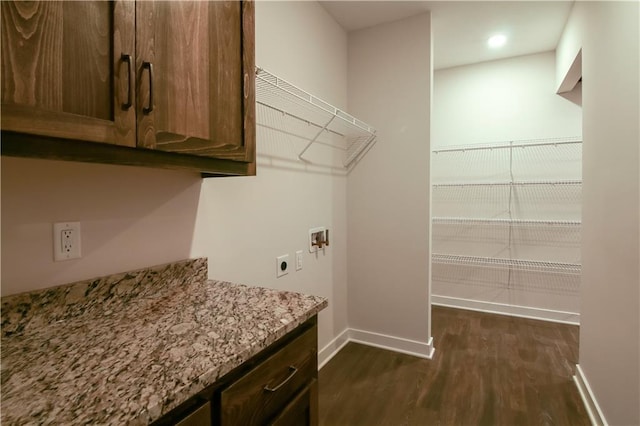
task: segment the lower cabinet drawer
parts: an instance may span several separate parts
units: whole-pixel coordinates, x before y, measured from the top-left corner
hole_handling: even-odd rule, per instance
[[[200,407],[192,412],[181,420],[175,423],[176,426],[208,426],[212,425],[211,412],[211,404],[207,402]]]
[[[221,392],[221,425],[263,425],[269,423],[293,401],[302,389],[309,386],[317,376],[317,327],[314,326],[260,364]]]
[[[317,380],[313,379],[310,385],[303,389],[280,413],[270,424],[270,426],[297,426],[304,425],[315,426],[318,424],[317,391]]]

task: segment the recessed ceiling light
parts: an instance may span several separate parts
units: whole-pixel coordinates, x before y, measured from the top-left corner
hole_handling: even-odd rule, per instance
[[[504,46],[507,40],[506,36],[502,34],[498,34],[494,35],[488,39],[487,43],[490,48],[498,48]]]

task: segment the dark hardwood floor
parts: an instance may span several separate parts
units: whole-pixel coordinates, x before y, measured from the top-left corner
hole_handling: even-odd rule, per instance
[[[574,367],[578,360],[578,326],[573,326],[434,306],[432,312],[432,333],[436,350],[433,360],[428,360],[353,343],[344,347],[319,373],[319,400],[320,424],[329,426],[378,425],[590,425],[589,419],[572,378]]]

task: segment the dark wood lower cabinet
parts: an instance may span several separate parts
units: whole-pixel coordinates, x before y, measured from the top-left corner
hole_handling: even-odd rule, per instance
[[[211,406],[210,402],[206,402],[198,408],[188,414],[181,420],[176,423],[176,426],[212,426],[211,410]]]
[[[264,425],[281,412],[297,394],[302,389],[310,384],[317,376],[317,329],[313,327],[306,331],[286,346],[265,360],[221,392],[221,424],[226,425]]]
[[[193,397],[155,422],[154,425],[205,426],[211,425],[226,426],[276,425],[281,426],[318,425],[317,342],[317,318],[313,317],[309,320],[225,376],[216,383]]]
[[[318,425],[318,420],[317,403],[318,399],[317,392],[318,385],[316,379],[313,379],[311,384],[298,393],[295,397],[280,413],[270,425],[277,426],[309,425],[314,426]]]

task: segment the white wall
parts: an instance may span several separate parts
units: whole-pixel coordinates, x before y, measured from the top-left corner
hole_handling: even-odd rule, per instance
[[[346,176],[331,167],[301,168],[299,161],[274,164],[273,154],[294,160],[301,142],[279,137],[259,127],[258,152],[258,177],[201,179],[199,174],[142,168],[2,157],[2,294],[6,295],[197,256],[209,257],[209,277],[316,294],[330,298],[330,307],[320,314],[320,347],[346,328]],[[256,64],[344,109],[347,96],[347,36],[317,2],[257,2],[256,7]],[[83,255],[81,259],[55,263],[52,259],[52,222],[81,221]],[[331,229],[331,246],[316,257],[306,250],[308,229],[314,226],[326,226]],[[305,250],[303,270],[275,279],[275,257],[288,252],[294,260],[295,250]],[[310,159],[332,160],[333,155],[315,148],[309,151]]]
[[[555,52],[547,52],[440,70],[434,72],[433,149],[458,145],[577,136],[581,136],[582,112],[579,106],[556,94]],[[508,274],[506,270],[439,265],[433,265],[433,302],[564,321],[577,321],[579,310],[579,277],[547,273]],[[475,151],[440,153],[432,157],[432,183],[507,181],[581,179],[581,150],[579,145],[546,148],[540,147],[515,150],[511,161],[508,150]],[[435,224],[433,234],[433,253],[557,262],[580,263],[580,231],[567,228],[542,233],[543,228],[516,228],[510,234],[508,226],[447,226]],[[515,187],[510,207],[509,187],[484,188],[438,188],[433,195],[433,216],[452,217],[539,220],[581,220],[581,203],[579,187],[566,187],[560,192],[554,187],[543,188]]]
[[[330,306],[320,314],[320,348],[347,327],[346,241],[346,174],[340,168],[334,151],[315,146],[308,152],[311,165],[298,161],[296,156],[303,146],[301,140],[258,127],[258,177],[201,180],[199,174],[130,167],[24,159],[2,158],[2,294],[6,295],[195,256],[209,257],[209,277],[316,294],[329,298]],[[347,101],[347,35],[317,2],[257,2],[256,7],[256,64],[344,109]],[[81,259],[58,263],[52,261],[52,222],[70,220],[81,221],[83,254]],[[316,256],[306,251],[308,228],[326,225],[331,231],[331,246]],[[292,264],[296,250],[304,250],[304,267],[297,273],[293,267],[286,277],[275,279],[276,256],[289,252]],[[267,114],[262,124],[282,124]]]
[[[209,277],[250,284],[303,292],[328,297],[330,306],[319,314],[319,345],[320,349],[347,327],[346,242],[346,178],[343,172],[327,166],[332,164],[333,151],[322,147],[310,148],[308,159],[319,166],[309,166],[297,160],[296,154],[304,147],[304,141],[259,125],[257,131],[257,149],[258,165],[256,177],[213,179],[203,181],[194,240],[193,255],[209,257]],[[347,35],[317,2],[256,2],[256,65],[341,108],[346,108],[347,90]],[[330,229],[331,245],[318,255],[312,254],[307,250],[309,228],[323,225]],[[276,127],[296,125],[258,107],[258,122]],[[288,275],[276,279],[276,256],[290,254],[291,267]],[[297,272],[293,266],[296,249],[304,251],[303,269]]]
[[[582,299],[579,364],[608,423],[614,425],[640,424],[640,315],[640,211],[640,185],[639,74],[639,4],[635,2],[576,2],[558,50],[559,58],[572,56],[578,39],[582,50],[583,139],[583,231],[582,254],[583,258]],[[564,45],[572,47],[566,52],[560,50]]]
[[[529,139],[581,136],[581,108],[556,94],[555,57],[554,52],[542,53],[441,70],[434,72],[433,144],[434,149],[447,146]]]
[[[132,167],[1,157],[2,187],[2,296],[59,285],[100,276],[189,258],[200,193],[201,177],[195,173]],[[53,262],[52,222],[81,221],[82,258],[60,262]]]
[[[429,168],[431,60],[431,19],[428,13],[349,34],[349,111],[378,129],[378,141],[351,173],[348,180],[348,201],[349,324],[351,328],[403,338],[426,344],[430,338],[429,309],[429,219]]]
[[[575,3],[564,29],[562,36],[556,48],[556,86],[558,93],[562,93],[570,89],[571,83],[575,78],[574,74],[574,63],[580,54],[582,46],[582,33],[584,35],[586,22],[585,15],[585,9],[581,7],[575,7]]]
[[[356,243],[349,257],[354,261],[353,324],[360,329],[425,342],[429,339],[428,239],[428,179],[430,80],[430,18],[425,15],[354,34],[352,41],[351,80],[354,114],[378,126],[381,141],[355,170],[350,189],[353,233],[347,233],[347,175],[339,166],[338,152],[315,145],[308,153],[309,164],[295,158],[302,146],[300,139],[264,127],[283,123],[259,108],[258,147],[258,177],[201,180],[198,174],[131,167],[10,158],[2,157],[2,294],[21,292],[191,257],[209,257],[209,277],[321,295],[329,298],[329,307],[319,315],[321,348],[347,328],[347,237]],[[256,2],[256,64],[345,110],[347,99],[347,35],[317,2]],[[51,222],[81,221],[83,258],[59,263],[52,262]],[[309,227],[326,226],[331,230],[331,246],[315,256],[306,251]],[[304,268],[276,280],[276,256],[289,252],[292,260],[296,250],[304,250]],[[380,67],[380,48],[390,60]],[[371,188],[386,199],[382,204]],[[373,231],[379,236],[370,244]]]

